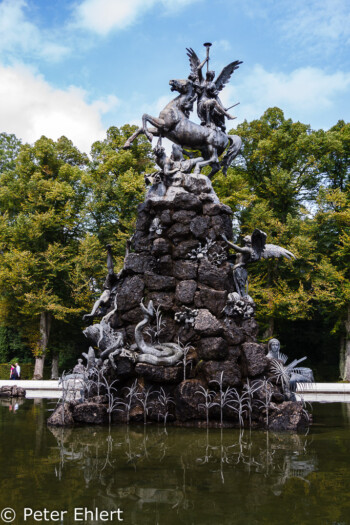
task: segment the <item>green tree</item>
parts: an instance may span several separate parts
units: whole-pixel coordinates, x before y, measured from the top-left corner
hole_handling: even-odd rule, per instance
[[[137,205],[144,200],[145,190],[144,175],[154,170],[154,163],[152,159],[150,143],[143,136],[134,141],[130,150],[124,150],[123,146],[127,138],[136,130],[135,126],[126,125],[120,128],[114,127],[108,128],[106,140],[93,143],[91,152],[92,160],[90,169],[84,176],[84,180],[89,196],[89,200],[87,204],[87,227],[89,232],[97,237],[102,247],[108,243],[112,245],[117,261],[117,266],[121,266],[124,256],[126,242],[133,232],[137,211]]]
[[[2,252],[0,260],[0,317],[3,324],[24,324],[26,333],[36,359],[34,377],[42,379],[45,356],[47,352],[52,322],[56,320],[65,320],[73,314],[77,314],[80,310],[76,303],[71,277],[80,240],[84,234],[84,211],[86,191],[81,182],[82,177],[88,165],[88,158],[79,152],[67,138],[62,137],[56,142],[42,136],[33,146],[25,145],[21,147],[13,169],[3,171],[0,176],[0,245]]]
[[[343,333],[343,341],[349,341],[346,329],[349,325],[348,314],[348,239],[348,202],[350,143],[349,125],[341,121],[329,130],[311,130],[309,126],[286,119],[279,108],[269,108],[260,119],[240,124],[234,132],[242,137],[242,155],[237,158],[235,170],[244,176],[253,197],[236,215],[240,232],[244,235],[259,227],[268,233],[268,242],[281,245],[291,250],[298,257],[292,264],[288,261],[264,260],[250,268],[250,291],[258,305],[258,317],[264,328],[264,337],[271,337],[276,331],[275,321],[285,324],[286,320],[300,326],[306,321],[319,324],[318,332],[333,324],[334,332]],[[347,343],[343,342],[343,355],[347,355]]]

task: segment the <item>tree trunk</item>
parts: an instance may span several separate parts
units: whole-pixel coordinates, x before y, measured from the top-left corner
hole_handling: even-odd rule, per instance
[[[345,335],[341,342],[341,350],[340,363],[341,371],[340,369],[342,379],[346,381],[350,381],[350,303],[348,306],[347,319],[344,324],[345,326]]]
[[[268,325],[265,331],[264,330],[263,338],[265,339],[269,339],[273,337],[274,331],[274,318],[270,318],[268,322]]]
[[[53,354],[52,358],[51,375],[51,379],[54,380],[58,379],[59,377],[59,354]]]
[[[51,314],[48,312],[42,312],[40,316],[40,330],[39,351],[39,355],[35,359],[34,377],[32,378],[35,380],[39,380],[43,379],[43,375],[45,359],[48,342],[50,333],[52,318]]]

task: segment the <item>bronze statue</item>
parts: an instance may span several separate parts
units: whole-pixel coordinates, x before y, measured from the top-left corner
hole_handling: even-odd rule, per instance
[[[277,245],[271,244],[266,244],[266,233],[258,229],[255,229],[251,236],[244,237],[244,242],[245,246],[241,247],[234,244],[227,239],[225,235],[222,235],[223,240],[232,248],[237,252],[235,263],[233,266],[233,276],[237,292],[243,297],[248,295],[248,278],[247,265],[251,263],[259,261],[261,258],[284,257],[288,259],[295,258],[294,254],[287,250]]]
[[[205,79],[203,78],[202,69],[205,63],[209,64],[209,53],[204,61],[200,62],[198,57],[192,48],[187,48],[187,54],[190,61],[191,71],[190,78],[194,80],[195,89],[198,97],[197,106],[197,113],[202,125],[210,127],[217,127],[226,132],[225,121],[225,117],[231,120],[237,117],[230,115],[223,105],[218,95],[230,78],[233,73],[239,66],[243,62],[236,60],[225,67],[214,83],[215,71],[207,70]]]
[[[180,94],[168,104],[160,113],[158,118],[147,114],[142,115],[142,126],[124,143],[124,148],[129,148],[134,140],[141,134],[145,134],[151,143],[154,136],[167,138],[177,145],[190,150],[199,150],[203,159],[195,165],[195,173],[200,173],[201,168],[207,165],[212,167],[209,178],[222,168],[225,175],[230,164],[240,151],[241,145],[241,138],[235,135],[227,135],[225,131],[225,117],[232,118],[223,106],[218,96],[219,92],[229,80],[234,70],[239,67],[240,61],[233,62],[225,67],[214,83],[213,72],[208,71],[206,80],[203,80],[201,70],[204,64],[208,62],[208,58],[201,64],[193,50],[187,50],[191,55],[190,59],[192,70],[189,79],[170,80],[171,90]],[[189,120],[190,113],[193,109],[193,104],[198,98],[198,109],[203,125],[197,124]],[[219,156],[227,149],[224,159],[219,163]],[[147,123],[151,124],[154,128],[148,128]]]

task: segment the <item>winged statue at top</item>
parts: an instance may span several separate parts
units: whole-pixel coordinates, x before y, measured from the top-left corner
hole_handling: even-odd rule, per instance
[[[237,69],[242,62],[238,60],[232,62],[225,67],[215,81],[215,72],[208,68],[204,79],[202,70],[205,64],[209,62],[209,54],[201,63],[195,51],[191,48],[187,48],[187,53],[190,63],[191,73],[189,78],[193,80],[197,97],[197,113],[202,125],[210,127],[217,127],[226,132],[225,121],[225,117],[232,120],[236,117],[230,115],[223,105],[218,95],[223,88],[229,81],[233,72]]]
[[[171,91],[176,91],[180,94],[168,103],[157,118],[145,113],[142,117],[142,125],[124,144],[125,149],[130,148],[134,140],[141,134],[145,134],[149,141],[152,142],[153,137],[158,137],[157,147],[161,147],[161,142],[163,137],[168,139],[183,149],[200,151],[202,159],[195,164],[194,173],[199,173],[202,167],[210,165],[212,169],[209,178],[221,169],[225,175],[229,166],[240,151],[241,145],[241,137],[226,134],[225,118],[230,119],[234,118],[223,105],[219,97],[220,92],[228,82],[234,72],[242,62],[237,60],[227,65],[215,80],[215,72],[209,69],[209,49],[212,44],[206,43],[205,45],[207,52],[205,60],[201,62],[191,47],[187,49],[191,70],[187,79],[170,80]],[[201,124],[197,124],[189,119],[195,102],[197,102],[197,111]],[[204,79],[202,69],[207,63],[207,71]],[[222,160],[218,159],[224,152]],[[153,126],[148,128],[147,124]]]
[[[237,293],[243,297],[248,296],[248,277],[247,266],[252,263],[259,261],[262,258],[266,259],[271,258],[279,258],[284,257],[288,259],[296,258],[294,254],[288,250],[280,246],[272,244],[266,244],[267,234],[259,229],[255,229],[251,235],[244,237],[244,246],[242,247],[236,245],[228,240],[224,234],[222,237],[229,247],[233,248],[237,253],[235,260],[235,263],[232,268],[234,281]]]

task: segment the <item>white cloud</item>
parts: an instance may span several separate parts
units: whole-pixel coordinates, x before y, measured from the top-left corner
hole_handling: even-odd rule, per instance
[[[234,85],[226,87],[221,97],[226,107],[240,100],[241,104],[232,111],[239,116],[239,121],[245,119],[249,120],[259,118],[268,107],[278,106],[295,119],[318,123],[322,122],[322,114],[327,110],[334,107],[338,96],[348,93],[350,86],[350,73],[340,71],[329,74],[318,68],[308,67],[297,69],[288,74],[266,71],[261,65],[256,65],[250,72],[246,73],[244,77],[237,75]]]
[[[15,53],[20,52],[26,54],[33,54],[49,60],[55,60],[59,59],[68,52],[68,48],[61,44],[56,43],[52,37],[52,29],[50,35],[48,32],[42,31],[35,25],[27,19],[25,12],[28,3],[24,0],[3,0],[0,4],[0,53]]]
[[[314,53],[323,57],[328,56],[337,49],[342,50],[350,41],[350,17],[349,0],[280,0],[276,3],[276,0],[247,0],[241,4],[246,14],[256,21],[258,18],[270,22],[279,34],[280,38],[288,42],[292,52],[302,59],[305,55],[307,49],[307,54]]]
[[[231,44],[228,40],[222,39],[221,40],[217,40],[213,42],[213,46],[215,47],[215,51],[219,51],[221,50],[225,51],[229,51],[232,49],[232,45]]]
[[[124,29],[131,25],[146,12],[157,5],[161,5],[166,13],[170,13],[182,8],[198,0],[84,0],[76,8],[75,13],[76,25],[80,27],[97,33],[104,36],[114,29]]]
[[[333,44],[339,44],[345,40],[349,43],[350,33],[350,13],[348,0],[309,0],[306,2],[303,0],[296,0],[292,3],[288,3],[287,15],[284,22],[281,26],[282,31],[291,39],[302,41],[303,44],[313,45],[323,49],[323,53],[327,53],[328,46]],[[323,46],[326,40],[327,46]]]
[[[110,96],[102,100],[97,100],[89,104],[85,99],[87,95],[82,89],[72,86],[66,90],[56,89],[49,85],[42,76],[37,74],[32,70],[22,65],[8,67],[0,66],[1,81],[0,86],[0,113],[1,131],[14,134],[23,140],[32,143],[43,135],[56,140],[63,135],[67,136],[82,151],[89,152],[92,142],[105,138],[105,129],[101,121],[101,114],[107,112],[118,104],[116,97]]]

